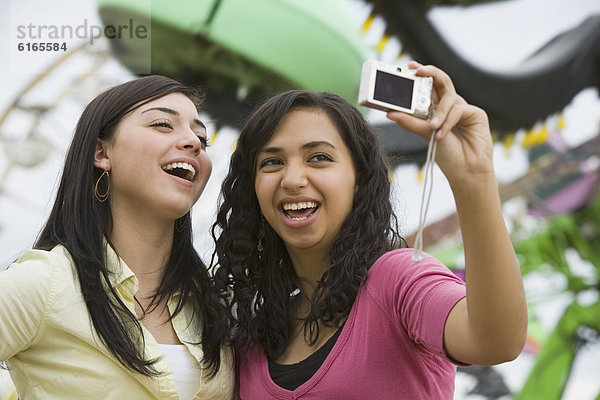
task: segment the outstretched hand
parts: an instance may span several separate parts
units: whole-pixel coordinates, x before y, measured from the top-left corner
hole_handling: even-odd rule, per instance
[[[407,66],[415,70],[418,76],[433,76],[432,104],[433,114],[430,119],[424,120],[402,112],[393,111],[387,112],[387,117],[401,126],[419,135],[428,140],[433,133],[438,143],[437,148],[436,161],[450,183],[465,179],[471,176],[475,178],[487,175],[493,174],[492,150],[493,146],[487,115],[483,110],[466,102],[462,97],[457,94],[451,79],[445,72],[431,65],[424,66],[412,60]]]

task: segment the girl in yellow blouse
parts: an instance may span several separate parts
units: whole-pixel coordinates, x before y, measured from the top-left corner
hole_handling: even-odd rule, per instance
[[[53,209],[34,247],[0,275],[0,360],[5,360],[20,399],[230,399],[233,391],[233,357],[222,339],[228,323],[223,300],[214,289],[206,268],[193,248],[190,210],[201,194],[210,176],[212,164],[206,152],[207,138],[206,128],[197,116],[201,98],[195,91],[171,79],[159,76],[148,76],[119,85],[99,95],[85,109],[77,125],[67,157]]]

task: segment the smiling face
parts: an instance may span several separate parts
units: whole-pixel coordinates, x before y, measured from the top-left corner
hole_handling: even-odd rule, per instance
[[[114,217],[127,216],[135,218],[158,218],[172,221],[186,214],[201,194],[210,176],[212,168],[211,161],[206,152],[206,128],[198,118],[198,113],[192,101],[182,93],[173,93],[139,106],[124,116],[118,124],[115,133],[109,141],[98,141],[94,163],[96,167],[110,171],[110,206]]]
[[[290,255],[299,254],[304,250],[310,250],[312,254],[327,255],[332,244],[337,237],[343,223],[351,211],[356,186],[355,181],[355,170],[350,152],[333,122],[325,112],[318,109],[300,108],[289,112],[280,122],[271,138],[258,153],[256,167],[255,190],[262,213],[270,225],[284,241]]]

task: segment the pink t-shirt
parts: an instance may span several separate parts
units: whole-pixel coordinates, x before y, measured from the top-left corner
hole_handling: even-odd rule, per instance
[[[293,391],[286,390],[275,384],[270,378],[267,359],[259,346],[253,346],[241,356],[240,373],[240,399],[379,399],[453,399],[456,366],[448,358],[443,348],[443,329],[448,313],[457,302],[465,296],[465,284],[446,267],[428,254],[417,264],[411,260],[412,249],[399,249],[382,255],[371,267],[366,283],[359,291],[348,318],[336,343],[322,365],[310,379]]]

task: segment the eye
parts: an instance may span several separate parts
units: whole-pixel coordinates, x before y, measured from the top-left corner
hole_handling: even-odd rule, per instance
[[[274,166],[283,165],[283,163],[280,159],[274,158],[267,158],[259,163],[259,168],[269,167]]]
[[[160,120],[154,122],[149,126],[154,127],[162,127],[166,128],[173,129],[173,126],[170,121],[166,120]]]
[[[210,147],[210,143],[209,143],[207,138],[206,137],[202,135],[198,135],[198,138],[200,141],[203,149]]]
[[[312,155],[309,159],[309,161],[316,162],[330,162],[334,160],[328,155],[323,153],[322,153]]]

